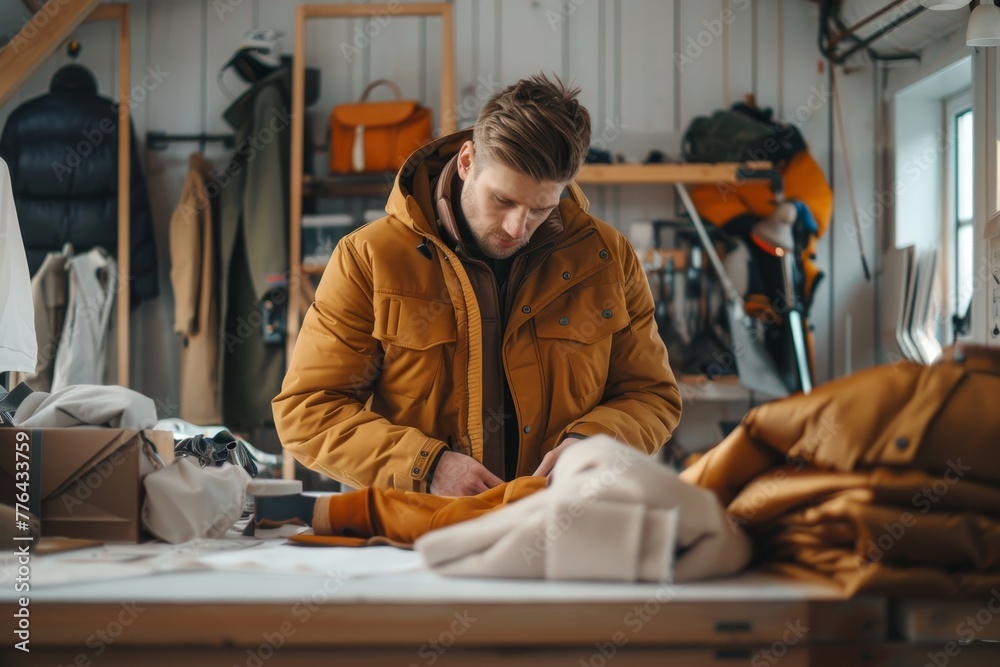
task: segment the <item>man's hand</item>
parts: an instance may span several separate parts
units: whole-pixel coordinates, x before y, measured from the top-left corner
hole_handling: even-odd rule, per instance
[[[472,457],[452,451],[444,451],[436,465],[430,487],[430,493],[443,496],[465,496],[478,494],[504,482],[492,473],[481,463]]]
[[[566,448],[574,443],[579,442],[581,438],[569,437],[563,440],[557,447],[545,454],[539,466],[533,474],[533,476],[549,476],[559,457]]]

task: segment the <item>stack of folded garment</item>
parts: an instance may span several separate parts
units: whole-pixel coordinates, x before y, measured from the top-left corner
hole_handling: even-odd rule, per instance
[[[737,430],[681,475],[683,479],[714,491],[731,514],[731,521],[746,528],[754,541],[755,559],[763,565],[795,576],[836,582],[850,595],[863,592],[903,597],[988,597],[1000,583],[1000,416],[995,404],[1000,393],[1000,350],[960,345],[936,365],[926,366],[905,362],[874,368],[821,386],[809,395],[798,395],[754,409]]]

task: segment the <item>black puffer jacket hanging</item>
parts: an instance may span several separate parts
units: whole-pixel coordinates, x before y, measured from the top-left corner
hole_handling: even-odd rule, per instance
[[[0,155],[9,165],[17,213],[31,273],[37,270],[48,252],[59,251],[68,241],[78,254],[99,245],[113,254],[117,253],[118,130],[119,104],[98,94],[96,80],[90,71],[80,65],[68,65],[57,71],[52,79],[49,93],[25,102],[11,113],[0,139]],[[137,151],[134,128],[131,141],[130,208],[131,305],[158,296],[157,260],[148,192]]]

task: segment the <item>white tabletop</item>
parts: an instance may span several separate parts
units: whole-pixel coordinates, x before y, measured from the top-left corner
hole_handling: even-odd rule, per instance
[[[533,602],[618,602],[649,599],[698,601],[741,600],[835,600],[843,597],[837,588],[748,571],[736,577],[680,585],[455,578],[446,578],[429,571],[415,552],[388,547],[317,547],[293,545],[283,539],[208,540],[182,545],[153,544],[113,545],[31,558],[31,602],[118,602],[124,600],[153,603],[295,602],[311,596],[324,597],[323,602],[419,603],[465,601],[510,603]],[[0,560],[0,601],[17,599],[13,581],[16,564],[9,555]]]

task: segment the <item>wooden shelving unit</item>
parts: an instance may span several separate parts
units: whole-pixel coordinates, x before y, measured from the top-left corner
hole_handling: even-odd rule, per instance
[[[441,88],[439,107],[440,135],[456,132],[456,114],[448,112],[456,108],[456,100],[453,5],[447,2],[400,4],[395,2],[383,4],[348,4],[300,5],[296,8],[294,52],[292,69],[290,205],[289,218],[289,289],[286,344],[287,358],[291,358],[304,310],[303,288],[311,288],[313,276],[322,274],[324,266],[302,264],[302,201],[304,196],[388,196],[395,176],[381,174],[349,175],[329,175],[305,179],[302,171],[304,143],[306,44],[306,24],[311,19],[334,19],[367,18],[381,13],[397,17],[436,17],[442,21],[441,61],[440,66]],[[284,460],[283,477],[294,478],[294,459],[288,455]]]
[[[445,135],[456,131],[456,114],[447,112],[456,108],[453,6],[450,2],[416,3],[299,5],[296,9],[293,68],[291,154],[289,238],[289,284],[287,353],[290,358],[299,329],[304,305],[300,296],[302,281],[323,271],[317,267],[301,265],[301,224],[303,196],[388,196],[395,175],[374,174],[356,175],[331,175],[305,180],[301,168],[303,161],[305,97],[306,25],[310,19],[327,18],[366,18],[378,14],[388,14],[394,17],[436,17],[442,20],[441,67],[441,95],[439,104],[440,134]]]
[[[13,41],[0,48],[0,104],[6,102],[43,62],[58,50],[66,38],[82,23],[113,21],[118,23],[118,87],[120,100],[127,100],[130,94],[131,52],[131,6],[126,3],[99,4],[98,0],[63,0],[36,36],[24,39],[24,46],[15,46]],[[122,386],[129,387],[130,289],[131,272],[130,259],[130,177],[131,173],[130,152],[130,105],[122,104],[119,111],[118,132],[118,221],[116,300],[117,382]]]

